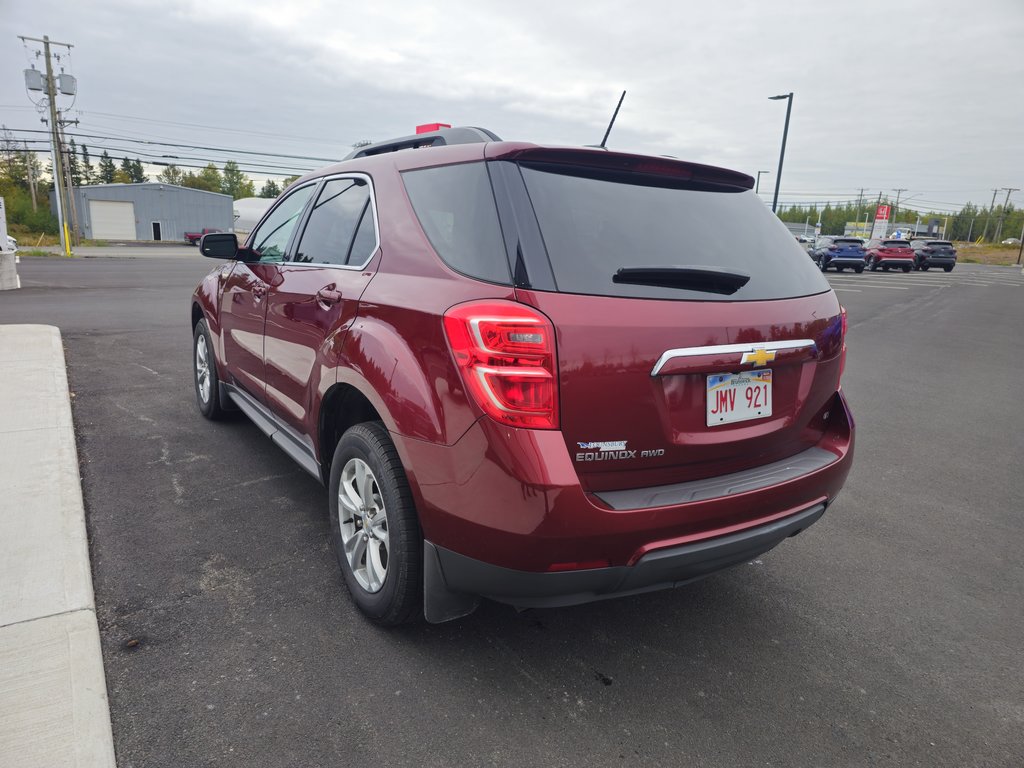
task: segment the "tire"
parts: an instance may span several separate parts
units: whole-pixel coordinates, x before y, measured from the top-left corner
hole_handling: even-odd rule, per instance
[[[227,413],[221,405],[220,390],[216,359],[206,320],[202,319],[195,325],[193,344],[193,377],[198,407],[201,414],[206,418],[212,420],[222,420]]]
[[[873,272],[877,271],[878,265],[877,266],[877,261],[873,260],[868,265],[869,270]]]
[[[946,273],[952,272],[953,268],[952,264],[951,266],[944,266],[943,268]]]
[[[346,585],[355,604],[366,617],[382,626],[394,626],[416,620],[423,615],[422,536],[408,481],[393,443],[381,422],[367,422],[349,428],[340,439],[334,454],[329,484],[331,539]]]
[[[865,267],[861,266],[856,266],[858,267],[854,267],[854,269],[855,273],[859,274],[863,273]]]
[[[910,265],[904,265],[901,270],[905,273],[910,273],[911,269]]]
[[[828,264],[822,259],[818,261],[818,266],[821,272],[825,273],[828,269]]]

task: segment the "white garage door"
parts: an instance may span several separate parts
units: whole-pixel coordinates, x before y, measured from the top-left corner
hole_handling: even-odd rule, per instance
[[[137,240],[134,207],[133,202],[122,202],[90,200],[89,205],[93,239],[109,239],[132,240]]]

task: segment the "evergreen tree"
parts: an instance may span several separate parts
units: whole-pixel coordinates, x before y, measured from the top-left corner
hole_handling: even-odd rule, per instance
[[[66,160],[68,167],[68,174],[71,179],[72,186],[76,187],[80,187],[83,181],[81,170],[79,165],[77,148],[73,137],[69,142],[67,147]]]
[[[86,145],[82,145],[81,150],[82,155],[81,174],[83,183],[88,185],[94,183],[95,170],[91,163],[90,156]]]
[[[133,183],[144,183],[148,181],[148,178],[144,172],[144,170],[140,160],[137,157],[131,164],[131,169],[129,175]]]
[[[268,179],[260,191],[258,196],[262,198],[276,198],[281,194],[281,190],[278,184],[272,179]]]
[[[114,183],[116,173],[117,169],[113,161],[109,156],[106,150],[104,150],[98,164],[98,173],[99,183],[105,184]]]
[[[125,157],[124,157],[121,162],[118,169],[123,179],[127,179],[117,182],[120,183],[132,183],[133,173],[134,171],[132,161]]]
[[[234,199],[256,196],[253,183],[244,173],[240,171],[235,161],[228,161],[224,167],[220,192],[229,195]]]
[[[282,183],[282,189],[285,189],[297,180],[298,180],[299,176],[298,175],[294,175],[285,178]]]

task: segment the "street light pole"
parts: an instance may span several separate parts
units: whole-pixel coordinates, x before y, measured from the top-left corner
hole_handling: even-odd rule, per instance
[[[761,175],[764,174],[770,173],[770,170],[758,170],[757,173],[757,179],[755,189],[755,194],[759,194],[759,184]]]
[[[779,100],[786,99],[788,102],[782,143],[772,206],[773,213],[777,211],[777,207],[784,159],[793,100],[793,92],[786,94],[769,97],[770,100]]]

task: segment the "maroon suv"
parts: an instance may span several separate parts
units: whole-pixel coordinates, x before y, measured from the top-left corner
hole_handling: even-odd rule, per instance
[[[329,487],[331,533],[345,581],[360,610],[383,625],[423,616],[432,623],[466,615],[485,597],[520,607],[563,606],[679,585],[756,557],[814,523],[840,491],[852,461],[854,427],[839,384],[845,357],[846,315],[825,279],[754,193],[749,175],[663,158],[503,141],[484,129],[454,128],[364,147],[343,162],[299,179],[271,208],[241,248],[232,234],[205,235],[202,253],[226,260],[203,280],[193,296],[195,385],[200,411],[210,419],[239,408],[299,464]]]

